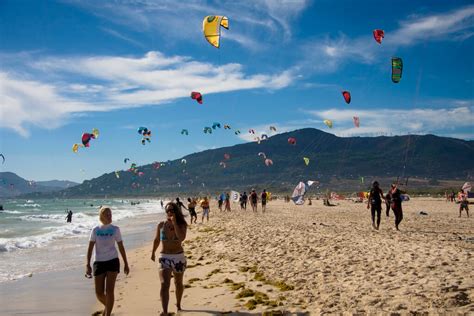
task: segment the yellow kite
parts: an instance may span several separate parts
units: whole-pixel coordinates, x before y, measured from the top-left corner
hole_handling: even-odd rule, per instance
[[[229,28],[228,22],[228,18],[224,16],[206,16],[203,21],[203,32],[206,39],[210,44],[219,49],[220,44],[220,40],[221,32],[220,30],[221,26],[227,29]]]

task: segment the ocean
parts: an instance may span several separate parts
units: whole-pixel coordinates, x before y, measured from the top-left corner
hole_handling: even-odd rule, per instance
[[[2,201],[4,211],[0,211],[0,282],[4,282],[34,275],[41,272],[66,270],[85,265],[85,259],[90,231],[95,225],[99,224],[98,211],[102,204],[111,207],[113,215],[113,223],[120,227],[126,249],[136,246],[150,239],[150,246],[154,236],[157,223],[165,217],[164,211],[161,207],[159,199],[155,200],[97,199],[47,199],[35,200],[11,199]],[[73,211],[72,223],[66,223],[66,212],[67,208]]]

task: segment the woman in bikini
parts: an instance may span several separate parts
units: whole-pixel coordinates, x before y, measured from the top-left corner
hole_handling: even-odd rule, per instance
[[[171,276],[173,275],[175,282],[175,286],[177,310],[181,311],[181,301],[184,289],[183,280],[183,275],[186,268],[186,260],[182,244],[186,237],[187,228],[187,224],[177,204],[171,202],[166,205],[165,209],[167,217],[167,220],[159,223],[157,229],[151,256],[151,260],[155,261],[155,253],[161,242],[162,248],[159,255],[159,264],[160,268],[159,273],[161,285],[160,295],[163,311],[162,315],[168,315],[169,292]]]

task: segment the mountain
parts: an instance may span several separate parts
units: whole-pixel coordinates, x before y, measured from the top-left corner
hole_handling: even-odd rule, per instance
[[[119,178],[112,172],[59,192],[61,196],[70,197],[114,195],[158,195],[183,192],[194,193],[214,193],[219,190],[248,190],[254,187],[258,189],[266,188],[275,192],[290,192],[299,181],[312,180],[320,180],[320,189],[357,190],[365,189],[375,177],[385,186],[399,178],[403,183],[409,181],[411,187],[433,186],[450,184],[456,186],[474,175],[474,141],[468,141],[431,135],[419,135],[367,137],[340,137],[315,129],[307,128],[273,136],[260,143],[253,142],[195,153],[183,157],[187,163],[182,163],[181,159],[165,162],[165,165],[157,169],[151,164],[137,167],[144,174],[140,176],[129,171],[118,171]],[[258,152],[263,152],[273,161],[273,165],[267,167]],[[291,146],[288,142],[289,137],[296,137],[296,144]],[[302,157],[308,157],[310,161],[307,167]],[[230,159],[226,160],[224,154],[230,155]],[[220,163],[225,162],[225,169]],[[454,180],[449,182],[443,180]]]
[[[10,172],[0,172],[0,197],[14,197],[23,194],[38,192],[50,192],[59,191],[78,184],[70,181],[61,181],[57,180],[47,181],[40,181],[38,182],[25,180],[14,173]]]
[[[63,189],[64,189],[78,185],[79,183],[74,182],[66,180],[51,180],[49,181],[37,181],[36,184],[45,187],[52,187],[58,189],[58,190]]]

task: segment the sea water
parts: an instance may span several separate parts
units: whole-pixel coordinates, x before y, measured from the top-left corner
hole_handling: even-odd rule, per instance
[[[161,207],[160,200],[85,199],[48,199],[34,200],[12,199],[2,201],[4,211],[0,211],[0,282],[17,279],[37,273],[46,271],[65,270],[80,266],[85,266],[87,248],[89,235],[93,227],[99,224],[98,217],[98,210],[102,204],[111,207],[113,215],[113,223],[121,228],[122,234],[126,248],[137,245],[147,239],[153,238],[157,222],[164,217],[164,211]],[[66,210],[73,210],[72,223],[66,223]]]

